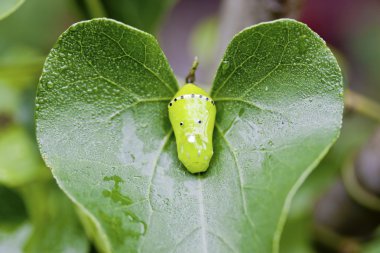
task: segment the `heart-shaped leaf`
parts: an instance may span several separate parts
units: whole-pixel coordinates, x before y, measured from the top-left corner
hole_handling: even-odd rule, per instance
[[[98,19],[76,24],[64,33],[48,56],[38,89],[36,118],[38,139],[42,155],[62,188],[93,220],[103,240],[100,246],[104,251],[121,252],[276,252],[287,210],[295,191],[337,138],[341,124],[342,106],[342,77],[335,58],[319,37],[303,24],[292,20],[281,20],[251,27],[238,34],[231,42],[217,73],[211,95],[217,102],[217,121],[214,137],[214,155],[207,173],[199,175],[190,175],[177,159],[175,139],[168,119],[167,104],[178,88],[171,70],[155,39],[147,34],[111,20]]]

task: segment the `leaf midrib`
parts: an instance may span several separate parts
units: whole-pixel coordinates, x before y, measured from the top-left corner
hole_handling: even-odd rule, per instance
[[[118,45],[118,46],[122,51],[124,55],[140,65],[147,71],[157,79],[174,95],[175,93],[175,91],[170,87],[168,83],[167,83],[158,76],[153,70],[149,68],[143,63],[133,57],[127,53],[123,47],[121,46],[120,42],[116,40],[109,35],[104,32],[101,32],[101,35],[102,34],[109,39]],[[145,56],[143,57],[146,57],[146,53]]]

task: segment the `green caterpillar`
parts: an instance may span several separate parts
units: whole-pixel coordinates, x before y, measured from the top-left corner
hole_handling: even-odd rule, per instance
[[[186,80],[186,84],[178,91],[168,105],[169,113],[169,118],[173,128],[176,140],[178,156],[179,160],[182,162],[189,172],[193,173],[197,173],[206,171],[209,165],[213,152],[212,140],[215,121],[216,111],[215,103],[206,91],[193,84],[195,71],[198,64],[196,59]]]

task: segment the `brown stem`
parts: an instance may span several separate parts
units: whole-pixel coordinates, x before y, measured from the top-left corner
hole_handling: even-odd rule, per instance
[[[362,114],[375,120],[380,122],[380,104],[379,104],[372,100],[351,90],[347,89],[345,92],[345,97],[344,101],[346,108],[351,109]]]
[[[195,73],[199,64],[198,58],[196,57],[195,57],[193,62],[192,67],[190,70],[188,75],[187,76],[185,80],[186,83],[192,83],[192,85],[195,81]]]
[[[347,252],[354,253],[359,252],[359,244],[368,240],[371,240],[373,235],[380,223],[380,186],[379,188],[380,162],[379,154],[380,148],[380,127],[356,156],[351,156],[343,166],[343,177],[335,182],[326,194],[320,198],[314,210],[314,219],[316,231],[316,246],[324,246],[328,248],[335,249],[335,252]]]

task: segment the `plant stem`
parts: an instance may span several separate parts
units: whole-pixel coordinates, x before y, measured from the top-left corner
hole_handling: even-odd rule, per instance
[[[380,122],[380,104],[379,104],[372,100],[351,90],[347,89],[345,92],[345,97],[344,102],[346,107],[362,114],[375,120]]]
[[[101,17],[105,17],[107,16],[102,4],[100,0],[85,0],[85,3],[90,16],[93,18]]]
[[[193,62],[192,67],[189,72],[189,73],[186,78],[186,83],[194,83],[195,81],[195,73],[197,68],[199,64],[198,58],[196,56]]]

